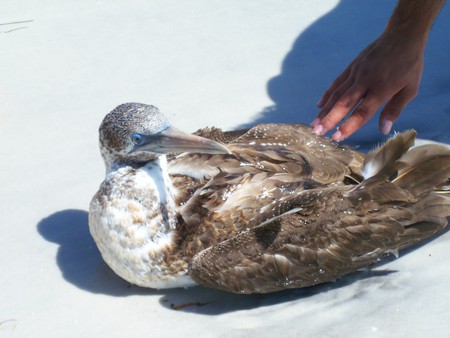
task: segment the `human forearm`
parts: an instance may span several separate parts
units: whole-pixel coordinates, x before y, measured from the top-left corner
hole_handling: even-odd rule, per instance
[[[434,20],[439,13],[445,2],[445,0],[399,0],[397,5],[386,27],[384,34],[386,34],[400,38],[410,38],[415,41],[425,44],[431,27]]]

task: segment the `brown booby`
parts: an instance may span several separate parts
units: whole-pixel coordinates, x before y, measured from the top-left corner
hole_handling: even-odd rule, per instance
[[[415,138],[414,130],[398,134],[384,145],[365,155],[313,133],[310,127],[299,124],[261,124],[247,130],[224,132],[216,128],[205,128],[192,135],[176,130],[156,107],[138,103],[126,103],[117,107],[105,117],[99,129],[101,153],[106,166],[106,176],[90,205],[89,218],[90,231],[106,263],[120,276],[132,284],[153,288],[189,287],[196,284],[237,293],[265,293],[328,282],[373,263],[388,254],[415,244],[441,231],[447,226],[450,213],[449,181],[450,175],[450,151],[448,147],[434,144],[411,148]]]

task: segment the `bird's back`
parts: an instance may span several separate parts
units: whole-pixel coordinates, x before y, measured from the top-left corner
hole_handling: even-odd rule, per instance
[[[177,201],[179,208],[183,250],[189,257],[206,248],[226,240],[240,231],[252,228],[268,220],[291,210],[291,197],[305,190],[358,183],[364,159],[362,154],[347,147],[340,146],[330,140],[314,134],[309,127],[299,124],[262,124],[248,130],[228,132],[224,132],[216,128],[208,128],[196,132],[197,135],[226,143],[232,154],[211,155],[187,153],[169,158],[168,169],[177,193]]]
[[[358,185],[327,185],[316,183],[309,178],[297,180],[297,187],[276,201],[285,200],[277,217],[274,213],[272,218],[262,219],[264,212],[257,213],[249,212],[258,218],[253,226],[234,234],[224,241],[198,253],[191,262],[190,273],[194,280],[203,285],[239,293],[265,293],[291,288],[303,287],[334,280],[339,277],[375,262],[385,254],[392,253],[428,238],[448,226],[447,218],[450,214],[450,199],[446,190],[441,194],[435,190],[445,187],[450,177],[450,152],[447,148],[432,146],[419,147],[407,152],[414,140],[415,133],[407,132],[397,136],[385,146],[369,155],[363,169],[374,167],[372,174]]]

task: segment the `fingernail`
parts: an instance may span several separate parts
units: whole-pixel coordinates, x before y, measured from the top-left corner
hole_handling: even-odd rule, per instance
[[[323,104],[324,104],[323,99],[322,97],[320,100],[319,98],[319,100],[316,104],[318,108],[322,108]]]
[[[311,126],[314,127],[320,123],[320,119],[318,118],[316,118],[312,121]]]
[[[381,130],[384,135],[390,134],[389,133],[393,125],[393,121],[389,120],[384,120],[382,121]]]
[[[319,135],[321,135],[321,134],[323,130],[323,126],[321,124],[317,124],[315,127],[314,125],[313,132]]]
[[[341,131],[339,130],[338,130],[332,135],[332,139],[336,142],[339,142],[343,140],[344,139]]]

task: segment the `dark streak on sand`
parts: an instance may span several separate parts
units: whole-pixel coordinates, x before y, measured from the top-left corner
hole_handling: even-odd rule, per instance
[[[209,304],[213,302],[203,302],[205,303],[199,302],[187,302],[189,303],[185,303],[178,305],[171,304],[171,308],[174,310],[178,311],[183,309],[187,307],[194,306],[196,306],[201,307]]]
[[[17,21],[4,23],[0,23],[0,26],[9,25],[20,24],[33,22],[35,20],[23,20],[21,21]],[[7,30],[1,31],[0,32],[1,33],[10,33],[14,31],[20,30],[28,28],[28,26],[22,26],[20,27],[19,27]]]

